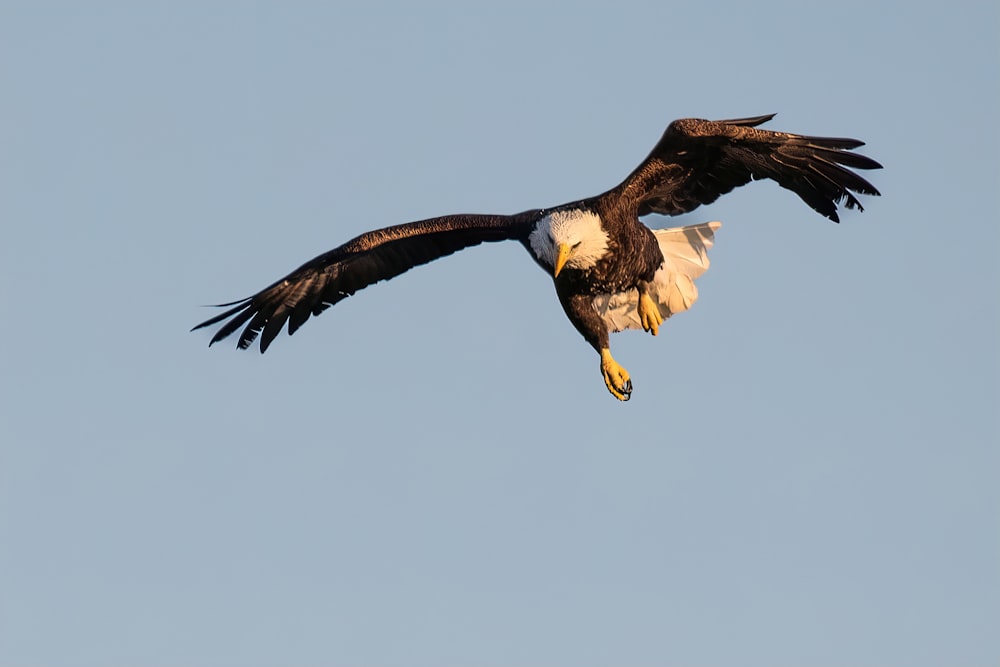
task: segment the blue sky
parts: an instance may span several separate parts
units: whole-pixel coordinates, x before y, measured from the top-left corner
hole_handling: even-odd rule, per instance
[[[998,268],[998,13],[995,3],[585,3],[60,3],[31,1],[0,5],[0,221],[0,292],[7,315],[0,373],[0,665],[845,665],[980,665],[1000,663],[1000,484]],[[670,119],[688,116],[720,118],[771,113],[777,130],[862,138],[886,168],[871,177],[884,194],[833,226],[774,184],[753,184],[681,219],[647,218],[652,227],[723,220],[697,306],[667,323],[657,339],[631,331],[614,337],[611,347],[636,384],[631,403],[621,405],[605,392],[595,355],[562,314],[549,280],[517,244],[477,247],[357,294],[261,355],[207,344],[209,334],[187,330],[211,312],[198,306],[247,296],[309,258],[369,229],[451,212],[511,212],[588,197],[616,183],[644,157]]]

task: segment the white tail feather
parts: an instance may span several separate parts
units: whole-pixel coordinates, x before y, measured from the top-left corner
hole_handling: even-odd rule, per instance
[[[658,241],[664,260],[651,285],[650,295],[658,305],[660,313],[664,320],[691,307],[698,298],[698,290],[693,281],[709,268],[708,249],[714,244],[714,232],[721,227],[721,222],[709,222],[696,225],[653,231]],[[598,295],[594,300],[594,307],[612,332],[628,329],[642,329],[637,310],[638,290],[633,288],[622,293]]]

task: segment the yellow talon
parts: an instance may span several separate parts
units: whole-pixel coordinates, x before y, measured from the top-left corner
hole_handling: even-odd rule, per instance
[[[658,326],[662,324],[663,320],[658,307],[649,295],[640,291],[637,307],[639,318],[644,331],[650,331],[655,337],[658,333]]]
[[[609,349],[605,348],[600,351],[601,357],[601,369],[608,390],[618,399],[622,401],[629,401],[632,391],[632,384],[628,372],[613,359]]]

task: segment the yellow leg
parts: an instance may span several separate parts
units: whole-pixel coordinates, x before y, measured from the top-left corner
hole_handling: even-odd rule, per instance
[[[658,334],[658,326],[663,323],[663,319],[656,304],[650,296],[644,292],[640,291],[637,307],[640,322],[644,330],[650,332],[655,336]]]
[[[608,348],[604,348],[600,350],[601,360],[601,369],[608,390],[618,399],[622,401],[629,401],[632,391],[632,384],[628,372],[614,360]]]

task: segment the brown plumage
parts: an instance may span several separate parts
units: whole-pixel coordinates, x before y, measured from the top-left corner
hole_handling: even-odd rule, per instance
[[[308,319],[370,284],[396,276],[412,268],[485,241],[519,240],[545,270],[553,271],[557,293],[572,323],[602,355],[602,370],[610,391],[624,401],[632,392],[627,373],[611,360],[608,345],[609,324],[597,311],[595,297],[634,294],[643,328],[656,333],[655,303],[641,303],[672,258],[664,256],[662,231],[655,234],[637,219],[651,213],[673,215],[688,212],[752,180],[769,179],[794,192],[818,213],[838,223],[837,204],[863,210],[854,193],[878,196],[877,188],[849,169],[880,169],[878,162],[849,151],[864,144],[854,139],[810,137],[756,129],[774,115],[724,121],[681,119],[670,124],[647,158],[619,185],[601,195],[548,209],[536,209],[513,215],[448,215],[371,231],[315,258],[251,297],[221,306],[231,308],[193,328],[197,329],[226,321],[210,340],[211,345],[242,329],[236,345],[245,350],[260,334],[260,351],[265,351],[287,322],[290,335]],[[702,258],[716,227],[693,234],[686,228],[695,253]],[[660,305],[659,320],[673,313]],[[698,274],[708,265],[704,258]]]

